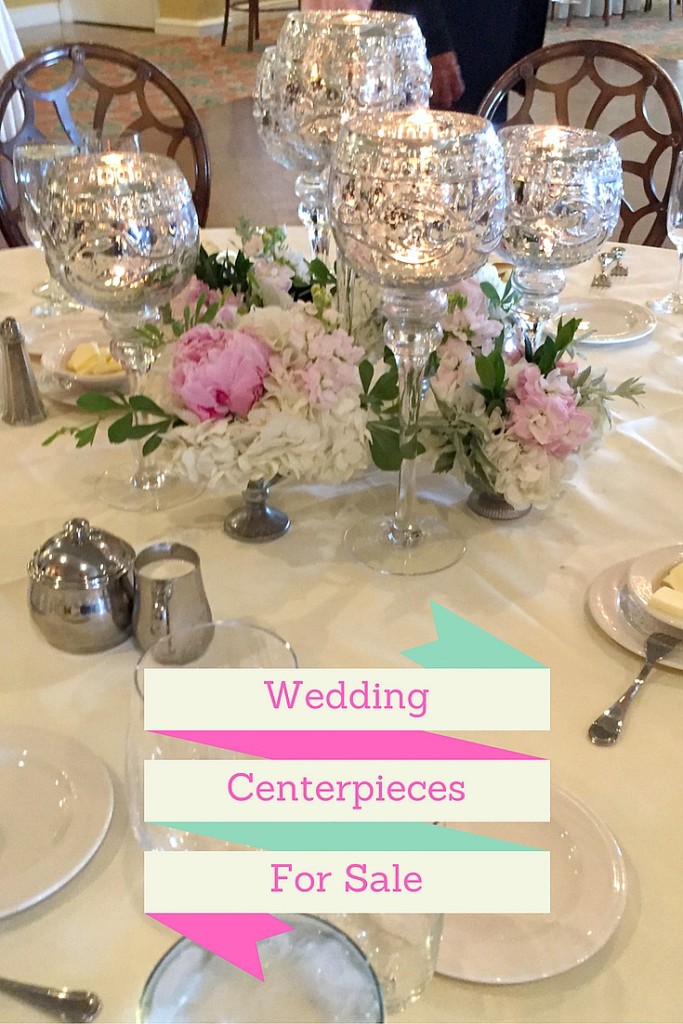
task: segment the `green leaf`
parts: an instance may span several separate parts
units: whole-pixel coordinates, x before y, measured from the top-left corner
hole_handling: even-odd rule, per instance
[[[489,282],[485,282],[481,282],[480,286],[483,293],[487,300],[495,306],[498,306],[502,303],[497,289]]]
[[[364,394],[367,394],[373,377],[373,367],[370,361],[366,359],[359,364],[359,374]]]
[[[147,456],[156,450],[161,445],[163,438],[157,433],[149,438],[142,447],[142,452],[143,456]]]
[[[133,424],[127,436],[129,439],[138,440],[151,434],[157,432],[157,426],[156,422],[151,424]]]
[[[128,400],[128,404],[134,412],[148,413],[164,417],[168,414],[150,398],[148,396],[139,394],[131,396]]]
[[[441,453],[438,457],[434,465],[434,472],[439,473],[444,473],[452,470],[455,462],[455,451],[447,451]]]
[[[66,434],[74,434],[78,428],[72,427],[61,427],[41,442],[41,446],[49,446],[58,438]]]
[[[426,450],[425,446],[418,440],[417,435],[400,445],[399,449],[402,459],[406,459],[410,460],[414,459],[425,452]]]
[[[129,412],[111,423],[108,429],[108,437],[110,442],[114,444],[122,443],[131,437],[131,431],[133,427],[133,413]]]
[[[387,471],[397,471],[401,467],[402,458],[400,450],[398,432],[380,423],[372,421],[367,425],[371,435],[370,450],[374,463],[379,469]]]
[[[385,372],[379,377],[371,391],[370,394],[373,399],[381,403],[395,400],[398,395],[398,372],[395,366]]]
[[[92,446],[99,424],[100,423],[94,423],[87,427],[77,430],[75,434],[76,440],[76,447],[81,448],[87,446]]]
[[[105,394],[93,392],[87,392],[77,398],[77,403],[78,407],[86,411],[99,413],[106,412],[126,407],[125,400],[114,398]]]
[[[491,398],[500,398],[499,392],[505,381],[505,366],[501,353],[495,349],[487,356],[480,355],[475,357],[475,368],[482,385],[482,391],[489,393]]]
[[[551,337],[547,337],[543,343],[534,354],[534,361],[538,367],[542,375],[548,375],[556,365],[557,356],[556,343]]]

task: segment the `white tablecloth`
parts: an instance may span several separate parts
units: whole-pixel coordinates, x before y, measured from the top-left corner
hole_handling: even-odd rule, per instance
[[[621,404],[615,408],[615,428],[563,497],[550,508],[509,524],[481,520],[464,508],[465,489],[452,480],[426,477],[422,484],[441,499],[458,503],[468,550],[462,562],[441,574],[413,579],[379,577],[351,561],[340,546],[345,525],[378,500],[378,488],[391,481],[378,472],[342,488],[279,485],[275,499],[293,517],[290,534],[269,546],[240,546],[221,532],[221,519],[234,501],[209,496],[166,514],[137,516],[107,509],[93,497],[93,481],[118,453],[103,445],[76,453],[67,438],[45,449],[40,441],[60,424],[74,421],[75,412],[53,405],[47,423],[27,428],[0,425],[2,480],[2,546],[0,552],[0,621],[2,625],[1,726],[37,725],[79,739],[107,762],[114,780],[116,801],[113,824],[99,852],[71,883],[43,902],[0,923],[0,965],[5,976],[95,989],[104,998],[103,1024],[134,1021],[137,998],[154,963],[173,942],[172,934],[142,914],[141,854],[128,829],[123,774],[123,748],[136,652],[130,642],[102,656],[76,656],[51,648],[30,621],[26,606],[26,563],[35,548],[72,516],[84,516],[140,547],[163,537],[189,543],[200,552],[207,592],[216,618],[250,617],[288,637],[304,666],[401,666],[400,651],[435,638],[429,603],[436,600],[551,668],[552,729],[549,734],[505,734],[468,736],[552,758],[553,780],[579,797],[612,829],[625,850],[629,890],[624,920],[607,946],[585,964],[555,978],[514,986],[479,986],[436,976],[421,1000],[404,1012],[404,1022],[679,1022],[682,1013],[680,971],[683,960],[682,678],[675,670],[659,669],[634,709],[624,738],[614,750],[592,747],[585,736],[588,722],[626,687],[641,661],[598,631],[585,609],[586,590],[597,573],[614,563],[683,539],[683,316],[662,321],[649,339],[629,346],[591,350],[592,365],[606,367],[613,381],[640,374],[648,389],[640,407]],[[674,251],[628,248],[629,278],[618,280],[608,295],[641,302],[671,285],[675,270]],[[29,249],[0,252],[0,313],[26,316],[29,286],[44,274],[40,254]],[[42,1020],[41,1015],[0,994],[0,1022]],[[595,264],[572,271],[566,296],[597,295],[588,286]]]

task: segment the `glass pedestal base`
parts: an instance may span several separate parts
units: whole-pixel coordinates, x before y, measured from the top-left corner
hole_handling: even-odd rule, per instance
[[[433,503],[417,501],[411,534],[406,538],[394,536],[392,516],[388,515],[361,520],[347,530],[344,537],[344,546],[356,559],[374,571],[384,574],[410,576],[425,575],[437,572],[457,563],[462,557],[466,548],[465,542],[457,527],[459,519],[458,513]]]
[[[659,299],[650,300],[646,303],[655,313],[668,315],[673,314],[679,314],[683,313],[683,294],[674,291],[666,295]]]
[[[197,498],[202,489],[188,481],[172,477],[160,470],[146,470],[142,472],[131,472],[130,466],[107,470],[100,478],[97,485],[97,494],[100,500],[108,506],[126,511],[143,512],[153,512],[162,511],[186,504]]]

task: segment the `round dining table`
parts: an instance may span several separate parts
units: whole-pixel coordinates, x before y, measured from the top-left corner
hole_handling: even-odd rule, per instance
[[[463,617],[551,669],[551,729],[547,732],[466,733],[466,738],[551,759],[552,805],[560,843],[552,872],[551,915],[499,931],[498,919],[446,916],[442,969],[423,993],[399,1018],[405,1022],[680,1022],[682,1017],[683,865],[683,654],[674,652],[671,667],[657,666],[614,747],[594,747],[586,737],[589,723],[624,691],[641,665],[648,620],[626,614],[628,567],[637,557],[668,548],[683,561],[683,315],[651,319],[645,301],[669,289],[675,278],[675,251],[626,246],[626,277],[613,277],[609,290],[590,287],[597,261],[572,269],[562,301],[594,324],[577,354],[614,383],[639,376],[646,389],[638,404],[614,401],[612,428],[555,501],[512,522],[481,519],[466,506],[467,488],[451,475],[433,475],[426,464],[417,475],[421,494],[456,509],[467,548],[462,560],[442,572],[413,578],[377,575],[352,559],[342,545],[345,528],[364,515],[392,507],[395,478],[376,469],[339,487],[284,480],[273,489],[273,502],[292,518],[289,533],[270,544],[242,544],[223,532],[224,516],[239,503],[239,495],[199,491],[194,501],[166,512],[135,514],[108,508],[96,498],[95,481],[106,468],[129,454],[101,439],[79,451],[67,435],[44,447],[43,440],[60,427],[88,421],[41,367],[40,357],[62,343],[65,330],[105,337],[95,312],[40,321],[31,315],[31,288],[46,275],[41,253],[31,248],[0,251],[0,314],[18,318],[45,400],[48,419],[32,426],[0,424],[1,526],[0,569],[0,976],[43,984],[95,990],[102,999],[102,1024],[133,1022],[145,980],[176,936],[143,913],[142,853],[131,832],[123,765],[137,651],[131,639],[101,654],[75,654],[50,646],[29,615],[27,564],[35,550],[76,516],[123,538],[137,550],[159,540],[177,541],[197,550],[214,619],[249,619],[288,639],[302,666],[395,668],[409,665],[402,652],[434,640],[433,602]],[[42,807],[10,805],[1,792],[14,749],[40,732],[49,767],[60,770],[60,751],[80,751],[81,768],[104,765],[113,787],[113,813],[91,855],[77,871],[56,862],[63,854],[60,834],[46,838]],[[0,1023],[50,1019],[0,991]],[[102,800],[81,778],[80,796],[87,813],[103,816]],[[31,903],[18,910],[22,871],[35,871]],[[209,243],[226,245],[228,232],[207,232]],[[24,846],[18,850],[14,818],[20,820]]]

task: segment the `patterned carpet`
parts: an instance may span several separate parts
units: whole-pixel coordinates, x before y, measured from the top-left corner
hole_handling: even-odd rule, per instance
[[[574,17],[570,28],[566,28],[565,19],[558,18],[548,22],[545,43],[549,44],[571,39],[581,39],[597,37],[611,40],[631,46],[656,60],[660,58],[678,60],[683,60],[683,6],[674,5],[674,17],[672,23],[668,19],[669,0],[654,0],[652,11],[645,13],[628,11],[624,20],[620,15],[613,16],[607,28],[601,17],[582,18]]]
[[[130,49],[158,66],[180,87],[196,110],[248,97],[253,91],[256,67],[264,48],[276,41],[285,14],[261,13],[261,38],[250,55],[246,48],[246,25],[236,25],[229,33],[227,47],[221,47],[218,37],[189,38],[139,34],[139,40]],[[648,13],[628,13],[624,21],[619,15],[612,19],[609,27],[605,27],[601,18],[575,18],[571,28],[567,28],[562,18],[548,23],[546,44],[566,39],[600,37],[623,42],[655,58],[683,59],[683,7],[676,5],[674,23],[668,22],[668,0],[654,0],[653,9]],[[118,120],[126,124],[126,111],[121,111]],[[85,31],[80,38],[88,38]]]

